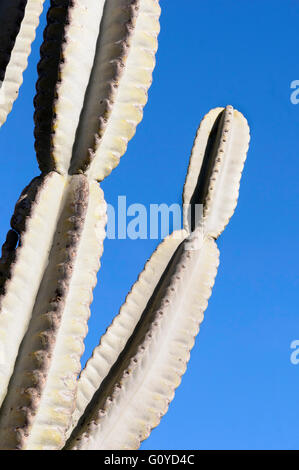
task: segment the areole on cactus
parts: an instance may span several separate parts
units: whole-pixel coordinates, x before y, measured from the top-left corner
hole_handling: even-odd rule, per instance
[[[0,261],[0,449],[34,450],[137,449],[165,413],[183,374],[213,286],[219,261],[219,252],[215,241],[228,223],[237,203],[240,179],[249,144],[249,130],[245,118],[230,106],[211,110],[202,121],[195,140],[183,193],[184,228],[167,237],[154,252],[114,320],[78,378],[91,301],[105,236],[106,204],[99,184],[119,162],[141,119],[155,64],[160,11],[159,0],[52,0],[42,46],[35,102],[35,146],[41,174],[26,187],[17,203]],[[43,1],[15,1],[15,8],[0,10],[3,19],[13,26],[14,39],[5,44],[11,58],[0,57],[4,84],[9,82],[9,67],[14,68],[14,53],[24,22],[30,18],[29,9],[40,12]],[[1,114],[2,124],[12,105],[12,95],[8,93]],[[193,215],[197,203],[204,207],[200,219]]]

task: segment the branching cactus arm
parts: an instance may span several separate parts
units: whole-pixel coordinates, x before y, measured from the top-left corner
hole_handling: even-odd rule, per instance
[[[183,194],[184,214],[184,225],[186,229],[193,230],[197,223],[201,225],[205,233],[215,238],[219,236],[225,228],[234,212],[237,203],[241,176],[249,145],[249,130],[247,122],[243,115],[231,106],[224,108],[216,108],[207,114],[200,125],[193,148]],[[204,206],[200,219],[195,221],[194,214],[190,213],[197,204]]]
[[[27,66],[27,62],[31,47],[31,44],[35,37],[35,32],[43,6],[44,0],[1,0],[0,5],[0,127],[5,122],[8,115],[18,94],[23,78],[23,72]]]
[[[187,234],[184,230],[175,232],[164,240],[159,246],[145,266],[144,270],[140,275],[137,281],[128,295],[124,304],[101,340],[99,347],[94,350],[93,355],[88,362],[87,366],[82,371],[78,384],[76,407],[73,417],[73,422],[72,427],[74,427],[88,404],[115,362],[132,334],[142,314],[152,295],[153,291],[161,278],[172,256],[182,241],[186,238]]]
[[[169,263],[168,267],[135,328],[132,336],[91,402],[83,419],[79,424],[80,432],[73,435],[75,441],[70,440],[75,449],[138,449],[142,440],[148,437],[152,428],[158,425],[162,416],[167,412],[168,406],[174,395],[175,389],[179,384],[189,358],[189,352],[192,347],[207,304],[218,266],[218,251],[213,240],[207,239],[199,252],[186,250],[187,240],[181,244]]]
[[[210,112],[202,122],[193,150],[184,190],[184,202],[191,202],[191,211],[197,203],[203,204],[202,217],[198,220],[186,213],[185,225],[190,232],[183,232],[185,240],[172,245],[168,252],[168,262],[162,255],[166,253],[162,245],[170,248],[169,239],[164,241],[145,268],[117,317],[107,332],[81,375],[78,388],[77,409],[74,415],[74,423],[97,386],[99,387],[66,444],[66,449],[137,449],[165,413],[184,372],[195,337],[198,332],[217,271],[218,261],[218,250],[214,240],[214,228],[222,229],[224,219],[219,206],[210,196],[214,187],[226,190],[226,185],[235,185],[229,189],[237,196],[241,174],[248,147],[249,131],[246,120],[229,106],[224,110],[219,108]],[[165,266],[164,272],[158,271],[159,280],[153,276],[152,282],[145,286],[145,305],[138,299],[143,299],[141,290],[149,273],[149,268],[161,254],[161,267]],[[228,146],[224,146],[228,120],[232,123],[231,132],[234,138],[230,140]],[[225,204],[226,216],[231,216],[234,208],[229,199],[229,205]],[[133,300],[134,315],[125,317]],[[210,216],[216,221],[216,225],[210,225]],[[120,352],[112,367],[110,361]],[[200,135],[204,138],[203,144],[198,141]],[[130,328],[122,328],[128,324],[131,319]],[[236,128],[240,134],[238,139]],[[213,231],[209,233],[210,226]]]

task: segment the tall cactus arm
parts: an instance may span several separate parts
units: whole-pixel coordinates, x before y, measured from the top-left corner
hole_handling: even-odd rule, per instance
[[[241,176],[248,149],[250,137],[249,128],[246,120],[242,114],[231,106],[224,108],[216,108],[208,113],[203,120],[199,128],[192,152],[183,194],[184,214],[184,225],[186,229],[193,230],[196,224],[194,217],[188,214],[196,204],[203,204],[202,219],[196,222],[201,224],[205,233],[217,238],[225,228],[234,212],[237,203]]]
[[[27,328],[30,320],[35,298],[47,263],[52,241],[52,235],[57,223],[57,215],[65,183],[63,179],[56,173],[51,173],[46,176],[37,178],[24,190],[17,204],[11,223],[12,229],[8,235],[0,262],[0,284],[1,288],[0,295],[0,404],[2,403],[6,393],[9,380],[13,370],[20,343]],[[48,211],[50,205],[52,210]]]
[[[44,172],[54,169],[60,172],[73,174],[84,171],[94,162],[89,172],[91,178],[101,180],[118,164],[120,156],[125,152],[128,140],[134,135],[135,129],[142,117],[142,110],[147,100],[147,92],[152,80],[152,73],[155,63],[160,10],[158,0],[84,0],[83,4],[77,0],[73,4],[60,0],[54,2],[48,16],[48,24],[42,49],[42,57],[39,67],[40,76],[35,101],[35,111],[36,128],[35,133],[37,154],[40,167]]]
[[[77,376],[80,371],[80,358],[83,351],[83,340],[86,334],[92,291],[96,281],[96,274],[99,267],[99,254],[105,234],[104,228],[106,219],[104,202],[102,192],[95,182],[90,182],[83,176],[78,175],[69,179],[61,201],[57,226],[51,245],[48,263],[45,268],[32,310],[28,329],[23,339],[0,415],[0,441],[3,449],[58,449],[63,445],[65,431],[69,426],[75,398]]]
[[[74,449],[138,449],[142,440],[147,438],[153,427],[157,426],[165,413],[184,372],[194,343],[194,339],[199,329],[215,277],[218,264],[218,252],[214,240],[206,239],[200,250],[189,250],[188,246],[190,242],[188,238],[175,253],[168,268],[168,275],[161,284],[159,291],[150,301],[145,309],[132,337],[124,349],[121,356],[103,383],[91,403],[96,406],[88,408],[85,419],[79,422],[78,431],[71,438],[68,445]]]
[[[101,340],[99,347],[95,349],[92,356],[83,370],[80,376],[78,383],[76,406],[73,416],[73,422],[70,428],[69,433],[76,424],[81,415],[113,365],[132,334],[146,306],[149,301],[153,291],[166,268],[172,256],[182,241],[188,235],[184,230],[175,232],[164,240],[158,247],[151,257],[137,281],[128,295],[124,304]]]
[[[23,73],[27,65],[28,56],[29,56],[32,42],[35,36],[35,32],[43,6],[44,0],[1,0],[0,7],[0,127],[6,120],[7,116],[11,110],[13,103],[17,97],[23,78]]]
[[[164,259],[164,272],[159,271],[151,284],[144,286],[146,305],[134,306],[135,315],[129,317],[133,322],[124,335],[127,344],[121,343],[118,338],[123,330],[124,318],[131,299],[138,302],[143,296],[139,289],[143,287],[139,280],[133,289],[119,315],[102,339],[100,345],[95,351],[80,379],[77,407],[74,417],[75,423],[90,396],[94,395],[66,444],[66,449],[136,449],[149,434],[152,427],[156,426],[167,409],[186,367],[193,341],[203,317],[218,266],[218,252],[213,235],[203,230],[202,220],[193,228],[185,220],[188,231],[182,232],[186,238],[177,248],[167,252],[168,260]],[[225,184],[239,186],[240,174],[234,179],[230,178],[230,172],[225,172],[227,168],[243,165],[248,145],[249,136],[247,123],[240,114],[229,108],[214,110],[203,120],[194,145],[184,191],[184,201],[193,206],[199,203],[204,206],[203,217],[210,213],[205,209],[211,207],[211,212],[219,210],[218,205],[212,206],[210,195],[218,172],[226,178]],[[239,139],[235,134],[230,146],[223,146],[223,139],[226,134],[227,119],[232,120],[232,115],[242,122]],[[149,262],[139,279],[147,278],[147,268]],[[226,187],[219,185],[217,190],[227,191]],[[235,187],[229,186],[234,195]],[[217,155],[222,154],[221,149],[223,153],[219,162]],[[198,141],[201,134],[204,142]],[[115,361],[115,351],[119,354]],[[237,165],[236,158],[242,162]],[[115,362],[111,366],[111,357]],[[153,258],[159,254],[159,249]]]

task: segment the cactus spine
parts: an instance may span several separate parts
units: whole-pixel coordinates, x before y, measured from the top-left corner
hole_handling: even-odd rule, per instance
[[[98,185],[117,165],[141,119],[155,64],[160,8],[157,0],[52,0],[43,41],[35,102],[35,146],[41,174],[26,187],[17,203],[0,262],[0,448],[5,449],[81,449],[137,449],[165,413],[183,374],[208,301],[217,271],[219,254],[215,241],[224,229],[236,206],[240,179],[249,143],[249,129],[242,115],[231,107],[213,109],[201,123],[193,149],[183,194],[184,214],[184,229],[167,237],[154,253],[78,379],[90,305],[105,238],[106,208],[103,192]],[[10,13],[15,40],[10,43],[11,58],[2,68],[7,76],[29,7],[42,5],[42,1],[14,1],[18,9]],[[193,215],[197,204],[204,206],[200,219]]]

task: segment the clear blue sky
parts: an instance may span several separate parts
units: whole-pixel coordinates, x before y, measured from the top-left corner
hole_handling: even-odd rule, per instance
[[[242,111],[249,120],[252,137],[250,150],[244,172],[237,211],[218,243],[221,251],[221,262],[212,297],[185,376],[168,413],[160,425],[143,445],[143,449],[299,449],[299,408],[298,404],[299,366],[292,365],[290,343],[299,338],[298,305],[298,239],[299,105],[290,104],[290,83],[299,78],[298,45],[299,2],[295,0],[161,0],[162,10],[160,44],[154,78],[144,119],[119,166],[102,185],[108,202],[115,203],[118,195],[126,195],[128,203],[179,203],[195,131],[203,115],[211,108],[230,104]],[[42,29],[40,27],[20,95],[7,122],[0,131],[2,184],[0,188],[0,236],[4,239],[15,203],[22,189],[38,172],[33,145],[33,95]],[[99,280],[95,293],[84,361],[88,358],[106,327],[117,312],[133,282],[157,244],[158,240],[106,240]]]

